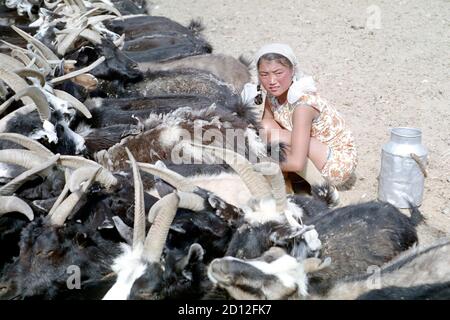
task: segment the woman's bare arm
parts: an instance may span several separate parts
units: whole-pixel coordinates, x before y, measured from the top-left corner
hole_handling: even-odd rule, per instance
[[[310,146],[311,137],[310,136],[312,122],[318,112],[311,108],[295,108],[293,115],[293,129],[291,135],[291,143],[286,155],[286,161],[280,164],[282,171],[291,172],[295,172],[303,170],[306,162]]]

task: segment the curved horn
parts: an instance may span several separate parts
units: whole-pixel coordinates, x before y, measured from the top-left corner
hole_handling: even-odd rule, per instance
[[[112,15],[99,15],[97,16],[93,16],[88,18],[87,24],[90,25],[94,25],[101,22],[112,19],[116,18],[118,16]]]
[[[47,47],[40,41],[36,39],[27,33],[13,25],[10,27],[15,31],[28,42],[34,46],[38,51],[42,53],[43,57],[44,57],[49,60],[59,60],[59,58]]]
[[[102,9],[106,11],[114,13],[115,15],[119,17],[123,15],[114,7],[105,3],[96,2],[91,5],[95,8]]]
[[[46,158],[40,156],[32,151],[20,149],[4,149],[0,151],[0,163],[5,163],[17,165],[23,167],[27,169],[31,169],[45,162]]]
[[[85,30],[87,26],[83,26],[85,27],[75,29],[68,33],[58,45],[57,48],[57,52],[60,56],[64,56],[69,48],[70,48],[77,39],[82,31]]]
[[[58,0],[54,2],[49,2],[51,1],[44,0],[45,7],[51,10],[55,9],[58,4],[62,2],[62,0]]]
[[[89,29],[84,29],[80,34],[80,36],[84,38],[90,42],[97,45],[101,44],[102,40],[102,37],[100,33],[96,31]]]
[[[134,157],[128,148],[125,148],[132,165],[135,196],[134,221],[133,242],[133,246],[134,250],[137,246],[143,245],[145,240],[145,213],[144,198],[143,187],[141,178],[139,170],[137,166],[136,161]]]
[[[98,172],[101,168],[99,167],[88,166],[86,167],[81,167],[73,171],[73,172],[70,177],[68,185],[70,191],[73,193],[79,190],[84,182],[87,181]]]
[[[125,33],[123,33],[117,40],[113,41],[114,45],[119,48],[121,48],[123,45],[125,41]]]
[[[16,74],[10,71],[0,68],[0,79],[6,83],[14,92],[17,92],[27,88],[29,86],[26,81]],[[24,104],[25,105],[32,104],[33,100],[27,97],[23,97],[25,98],[21,99]]]
[[[83,166],[99,167],[101,168],[100,172],[96,175],[96,181],[100,182],[104,186],[108,189],[115,185],[117,185],[118,181],[116,177],[112,173],[95,162],[82,157],[62,155],[59,161],[62,166],[67,167],[74,169],[79,168]]]
[[[14,72],[16,74],[23,78],[28,77],[33,77],[38,79],[42,88],[43,87],[45,86],[45,79],[44,75],[40,72],[34,69],[26,68],[15,69]]]
[[[215,151],[213,155],[223,160],[238,174],[249,190],[253,196],[257,198],[272,197],[271,187],[265,178],[259,173],[254,171],[253,166],[247,159],[239,154],[227,149],[223,149],[209,146],[205,146],[192,143],[194,147],[202,148],[202,147],[208,150]]]
[[[12,212],[19,212],[23,214],[31,221],[34,219],[34,215],[32,210],[28,204],[26,202],[19,198],[14,196],[0,196],[0,216],[7,213]]]
[[[186,192],[191,192],[195,191],[197,187],[191,183],[187,181],[187,179],[183,176],[167,168],[162,168],[152,164],[138,162],[137,164],[142,171],[146,172],[159,177],[171,185],[178,190]]]
[[[144,259],[151,263],[158,263],[162,254],[167,237],[170,226],[176,214],[180,198],[175,192],[165,196],[153,205],[151,209],[151,215],[156,217],[151,227],[145,240],[143,255]]]
[[[64,81],[82,74],[89,72],[100,64],[106,59],[103,55],[90,65],[86,67],[67,74],[60,77],[54,78],[49,81],[53,84],[56,84]]]
[[[14,69],[23,68],[25,65],[23,63],[16,59],[12,57],[2,53],[0,53],[0,68],[2,68],[10,71]]]
[[[31,169],[24,172],[0,188],[0,195],[10,195],[14,193],[17,189],[35,175],[47,169],[56,163],[59,157],[59,153],[46,161],[35,167]]]
[[[259,163],[254,165],[255,171],[262,173],[266,178],[272,187],[272,194],[276,202],[276,208],[277,212],[281,213],[285,211],[287,204],[286,190],[284,178],[280,168],[276,163],[270,162],[265,162],[263,163]]]
[[[178,195],[180,200],[179,201],[178,207],[181,208],[190,210],[196,212],[201,211],[206,209],[205,202],[204,198],[194,193],[188,192],[184,192],[180,191],[182,192],[177,192]],[[153,223],[156,217],[157,211],[155,210],[150,209],[148,215],[147,220],[151,223]]]
[[[95,177],[101,168],[97,168],[80,189],[75,192],[70,194],[52,213],[50,217],[50,224],[57,226],[62,226],[66,220],[72,212],[76,205],[85,193],[89,187],[95,179]]]
[[[53,153],[44,146],[35,140],[32,139],[23,135],[15,133],[0,133],[0,140],[5,140],[10,141],[22,146],[27,149],[34,152],[40,156],[45,157],[50,157],[54,155]]]
[[[206,209],[205,203],[205,199],[198,195],[198,194],[187,192],[181,192],[183,191],[177,193],[180,199],[178,207],[180,208],[187,209],[191,210],[195,212],[201,211]]]
[[[28,86],[28,87],[16,93],[15,99],[16,101],[24,96],[28,96],[29,97],[33,100],[35,104],[40,117],[41,121],[47,120],[48,121],[50,117],[50,108],[47,100],[44,94],[41,90],[41,89],[35,86]]]
[[[66,168],[65,171],[65,184],[62,191],[53,205],[48,214],[48,216],[51,216],[60,205],[65,198],[69,191],[69,183],[71,174],[70,173],[69,169]]]
[[[92,118],[92,115],[85,105],[82,103],[77,99],[68,93],[60,90],[54,89],[54,93],[57,97],[69,102],[74,108],[82,113],[85,117],[89,119]]]

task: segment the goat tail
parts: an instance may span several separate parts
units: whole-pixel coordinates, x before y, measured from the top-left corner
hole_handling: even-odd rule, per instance
[[[205,27],[200,19],[192,19],[189,24],[188,27],[188,29],[192,31],[195,35],[199,35],[201,32],[205,30]]]
[[[339,197],[336,188],[328,182],[321,185],[312,185],[311,188],[311,193],[313,197],[314,198],[325,203],[328,207],[334,207],[338,204],[339,200]]]
[[[409,209],[411,217],[410,218],[411,224],[415,227],[425,220],[424,216],[423,215],[420,211],[417,206],[415,206],[412,202],[408,201]]]

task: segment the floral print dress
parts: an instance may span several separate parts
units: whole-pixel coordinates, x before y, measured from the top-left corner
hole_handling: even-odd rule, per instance
[[[321,171],[322,176],[334,185],[337,186],[346,182],[355,170],[357,163],[357,154],[354,139],[352,133],[346,128],[344,120],[334,107],[330,106],[327,102],[315,94],[303,94],[295,103],[291,104],[287,102],[281,106],[275,97],[268,94],[267,97],[270,103],[271,109],[274,115],[274,119],[283,127],[292,132],[292,116],[296,107],[312,107],[320,113],[318,117],[313,120],[311,131],[311,137],[314,137],[329,147],[329,153],[327,161]]]

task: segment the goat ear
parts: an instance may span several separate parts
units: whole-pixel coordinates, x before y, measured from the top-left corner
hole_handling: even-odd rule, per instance
[[[204,250],[200,244],[196,243],[195,243],[190,246],[188,254],[188,263],[203,261],[204,251]]]
[[[181,260],[177,262],[176,267],[178,270],[182,270],[183,275],[187,268],[188,269],[190,265],[194,263],[203,261],[204,251],[200,244],[196,243],[194,243],[189,247],[189,251],[188,252]],[[189,278],[186,273],[185,276]]]
[[[74,239],[76,244],[80,247],[86,247],[88,243],[88,238],[86,233],[83,233],[77,232],[75,235]]]

